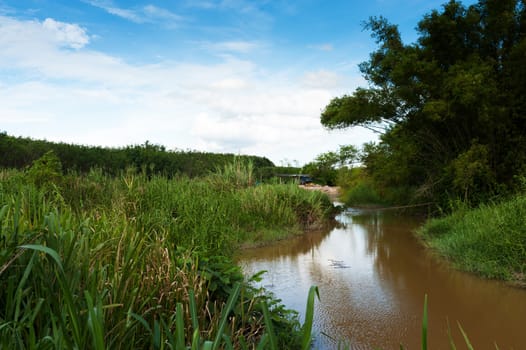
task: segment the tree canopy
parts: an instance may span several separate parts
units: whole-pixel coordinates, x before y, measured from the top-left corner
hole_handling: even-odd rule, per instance
[[[357,89],[353,94],[335,98],[326,106],[321,115],[321,123],[329,129],[362,126],[381,132],[380,144],[367,146],[363,161],[368,170],[387,184],[411,185],[418,189],[416,193],[437,198],[445,193],[471,200],[478,200],[493,194],[512,190],[517,178],[526,174],[526,0],[482,0],[466,8],[461,2],[452,0],[423,17],[418,26],[419,37],[416,43],[404,44],[397,27],[382,17],[371,17],[364,28],[370,30],[378,46],[367,61],[360,64],[359,69],[369,83],[369,87]]]
[[[63,170],[72,170],[82,172],[87,172],[93,168],[99,168],[110,174],[115,175],[130,167],[144,171],[150,175],[155,173],[169,176],[184,175],[191,177],[206,175],[230,163],[236,158],[244,162],[251,162],[258,173],[260,169],[274,167],[273,163],[265,157],[243,155],[225,154],[177,150],[173,151],[167,150],[164,146],[151,143],[147,141],[141,145],[134,145],[121,148],[107,148],[95,146],[87,146],[52,142],[27,138],[11,136],[4,132],[0,132],[0,168],[23,168],[31,166],[38,159],[50,151],[59,159]]]

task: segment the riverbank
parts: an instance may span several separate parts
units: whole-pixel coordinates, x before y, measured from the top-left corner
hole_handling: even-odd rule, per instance
[[[201,348],[205,342],[214,343],[215,349],[232,342],[234,348],[254,348],[272,336],[277,348],[299,348],[302,334],[308,341],[311,335],[302,331],[295,313],[284,308],[277,299],[251,287],[231,257],[241,244],[281,238],[327,220],[331,216],[332,202],[322,193],[305,191],[292,184],[255,186],[250,166],[238,165],[202,178],[151,176],[131,170],[114,177],[95,169],[86,174],[61,174],[60,160],[53,158],[45,162],[38,162],[28,171],[0,170],[0,284],[6,287],[0,290],[0,348],[60,346],[67,348],[156,348],[163,344],[175,348],[194,346]],[[266,326],[272,318],[272,329]]]
[[[429,220],[417,233],[418,237],[422,238],[426,245],[451,262],[456,268],[477,274],[483,277],[493,279],[501,279],[526,288],[526,195],[517,195],[511,199],[495,204],[488,204],[472,210],[460,209],[447,217]]]

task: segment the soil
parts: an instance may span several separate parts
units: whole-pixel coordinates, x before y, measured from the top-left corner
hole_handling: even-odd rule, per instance
[[[320,191],[327,194],[331,199],[332,201],[336,201],[338,199],[340,192],[340,187],[336,186],[324,186],[313,184],[308,184],[306,185],[300,185],[300,189],[301,188],[308,190],[315,190]]]

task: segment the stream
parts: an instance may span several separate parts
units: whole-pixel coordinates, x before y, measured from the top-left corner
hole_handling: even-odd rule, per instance
[[[297,310],[303,319],[309,286],[318,285],[321,299],[316,301],[314,325],[315,336],[313,349],[337,349],[338,341],[342,341],[354,349],[398,349],[401,343],[407,349],[420,349],[421,329],[424,298],[427,293],[429,319],[428,344],[430,349],[449,349],[448,328],[458,348],[463,350],[465,346],[459,323],[476,349],[495,349],[495,342],[501,349],[526,349],[526,290],[512,287],[501,282],[486,280],[453,269],[421,245],[411,232],[421,223],[413,217],[401,215],[395,211],[361,210],[348,210],[337,217],[339,225],[331,230],[312,232],[265,247],[244,250],[238,262],[248,276],[266,269],[260,284],[280,299],[286,307]]]

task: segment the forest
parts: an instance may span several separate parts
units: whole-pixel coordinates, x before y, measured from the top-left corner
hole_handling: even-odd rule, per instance
[[[60,159],[62,170],[67,171],[77,171],[81,173],[86,173],[95,168],[102,169],[106,174],[116,175],[128,168],[133,168],[144,172],[149,175],[160,174],[170,177],[181,175],[192,177],[203,176],[222,168],[226,165],[231,163],[235,158],[243,162],[251,162],[255,169],[271,176],[272,172],[268,171],[275,166],[269,159],[263,157],[229,154],[211,153],[188,150],[167,150],[165,146],[153,144],[148,141],[140,145],[132,145],[120,148],[108,148],[96,146],[88,146],[53,142],[22,137],[13,137],[2,131],[0,135],[0,168],[11,168],[22,169],[31,166],[33,162],[41,157],[47,152],[51,151]]]
[[[458,1],[450,1],[427,15],[418,23],[418,41],[410,44],[403,43],[397,26],[382,17],[370,18],[364,28],[370,31],[378,47],[359,67],[369,86],[359,88],[351,94],[333,98],[321,113],[321,124],[330,129],[364,126],[380,133],[380,142],[363,145],[361,161],[369,180],[380,194],[395,189],[406,193],[405,200],[413,203],[430,201],[445,208],[450,201],[459,200],[474,205],[519,191],[526,172],[526,1],[508,0],[483,0],[467,7]]]

